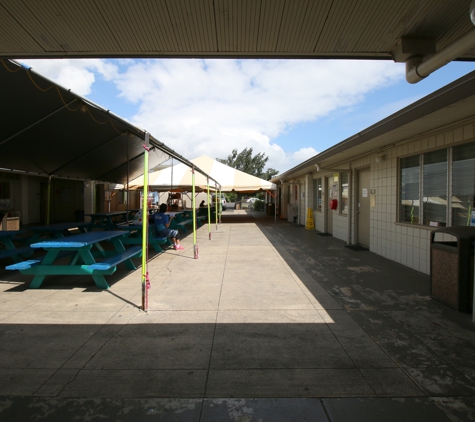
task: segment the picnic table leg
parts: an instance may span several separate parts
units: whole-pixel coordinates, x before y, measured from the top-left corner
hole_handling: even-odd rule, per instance
[[[106,257],[107,255],[107,254],[103,248],[99,243],[95,243],[94,246],[100,253],[103,256],[101,257]]]
[[[32,255],[33,251],[29,252],[24,252],[20,254],[11,256],[12,260],[16,263],[22,262],[24,258],[24,257],[28,257]],[[16,249],[16,247],[12,240],[7,237],[2,240],[2,242],[7,250],[12,250]]]
[[[91,249],[81,249],[77,251],[79,252],[79,254],[85,265],[91,265],[97,262],[95,260],[91,253]],[[96,285],[99,289],[103,289],[106,290],[110,288],[103,275],[93,273],[91,276],[93,279]]]
[[[155,251],[159,253],[162,253],[163,251],[159,244],[155,242],[152,245]]]
[[[125,247],[120,239],[116,237],[116,238],[111,239],[111,243],[114,245],[116,252],[121,252],[125,251]],[[136,270],[136,267],[129,257],[129,259],[124,260],[124,263],[127,269],[132,270]]]
[[[56,258],[59,253],[59,250],[49,250],[40,265],[40,266],[45,265],[50,265],[54,262]],[[35,275],[35,276],[30,284],[29,288],[31,289],[35,289],[40,288],[46,276],[47,275]]]

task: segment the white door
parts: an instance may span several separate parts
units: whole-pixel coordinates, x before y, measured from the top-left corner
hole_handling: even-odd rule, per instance
[[[369,248],[370,244],[370,169],[365,169],[358,172],[358,183],[357,206],[357,239],[358,243]]]
[[[330,209],[330,202],[333,197],[334,192],[333,191],[333,176],[327,178],[327,188],[325,197],[326,215],[326,233],[333,235],[333,212],[335,212]]]

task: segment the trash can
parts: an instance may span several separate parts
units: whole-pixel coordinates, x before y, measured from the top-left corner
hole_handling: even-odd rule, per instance
[[[288,221],[296,223],[298,218],[298,205],[296,204],[288,204]]]
[[[474,249],[475,227],[467,226],[449,227],[436,229],[431,232],[430,239],[430,267],[431,297],[460,312],[471,312],[473,305],[474,261]],[[447,234],[453,236],[455,240],[435,241],[436,234],[442,235]]]
[[[20,229],[20,213],[16,211],[12,210],[4,210],[0,212],[0,230],[7,231],[12,231]]]
[[[275,204],[273,203],[268,203],[267,206],[267,215],[271,216],[275,214]]]
[[[241,201],[236,201],[235,204],[235,210],[241,210]]]

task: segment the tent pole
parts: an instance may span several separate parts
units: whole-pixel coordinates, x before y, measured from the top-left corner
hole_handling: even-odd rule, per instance
[[[143,214],[142,223],[142,308],[144,311],[148,311],[148,291],[150,288],[150,283],[147,264],[148,252],[148,181],[149,149],[149,133],[145,132],[144,146],[145,151],[144,156],[144,174],[143,197],[143,205],[142,210]]]
[[[211,212],[210,205],[210,193],[209,178],[207,178],[207,198],[208,216],[208,227],[209,235],[209,239],[210,241],[212,237],[211,228],[211,215],[210,210]]]
[[[50,223],[51,202],[51,192],[52,176],[48,176],[48,180],[47,199],[47,204],[46,221],[46,225],[49,225]]]
[[[218,228],[218,212],[219,214],[218,205],[218,188],[216,184],[215,185],[215,200],[216,198],[215,205],[215,217],[216,231]]]
[[[127,212],[126,217],[128,223],[129,217],[129,182],[130,184],[129,175],[129,148],[129,133],[128,131],[126,137],[127,163],[127,182],[126,199],[127,203],[126,204],[126,210]]]
[[[219,208],[219,223],[223,222],[222,221],[222,211],[223,213],[222,204],[222,197],[221,186],[219,186],[219,196],[218,200]]]
[[[194,165],[192,168],[192,209],[193,229],[193,233],[194,255],[194,259],[198,259],[199,255],[198,254],[198,249],[196,231],[196,208],[195,187],[195,176]]]

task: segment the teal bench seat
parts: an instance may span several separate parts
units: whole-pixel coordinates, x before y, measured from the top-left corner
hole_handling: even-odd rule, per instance
[[[188,224],[192,224],[193,220],[191,219],[187,219],[182,221],[178,223],[176,223],[176,224],[179,229],[183,229],[186,234],[187,232],[186,225]]]
[[[21,261],[21,257],[24,256],[29,256],[33,253],[33,249],[29,246],[25,246],[23,247],[12,249],[4,249],[0,250],[0,259],[3,258],[12,257],[14,261]]]
[[[122,262],[130,258],[135,257],[141,257],[142,249],[139,245],[134,247],[130,248],[103,261],[91,265],[87,265],[88,269],[95,270],[108,270]]]
[[[6,270],[24,270],[29,269],[38,264],[41,263],[42,259],[37,259],[33,260],[29,260],[21,262],[16,263],[8,266],[6,266]]]
[[[124,229],[129,230],[129,235],[122,239],[122,243],[125,245],[142,245],[142,231],[143,227],[140,225],[131,225]],[[153,225],[149,225],[149,229],[148,244],[153,246],[154,250],[159,253],[163,251],[160,245],[167,245],[171,246],[172,244],[171,240],[166,237],[157,237],[155,228]]]

